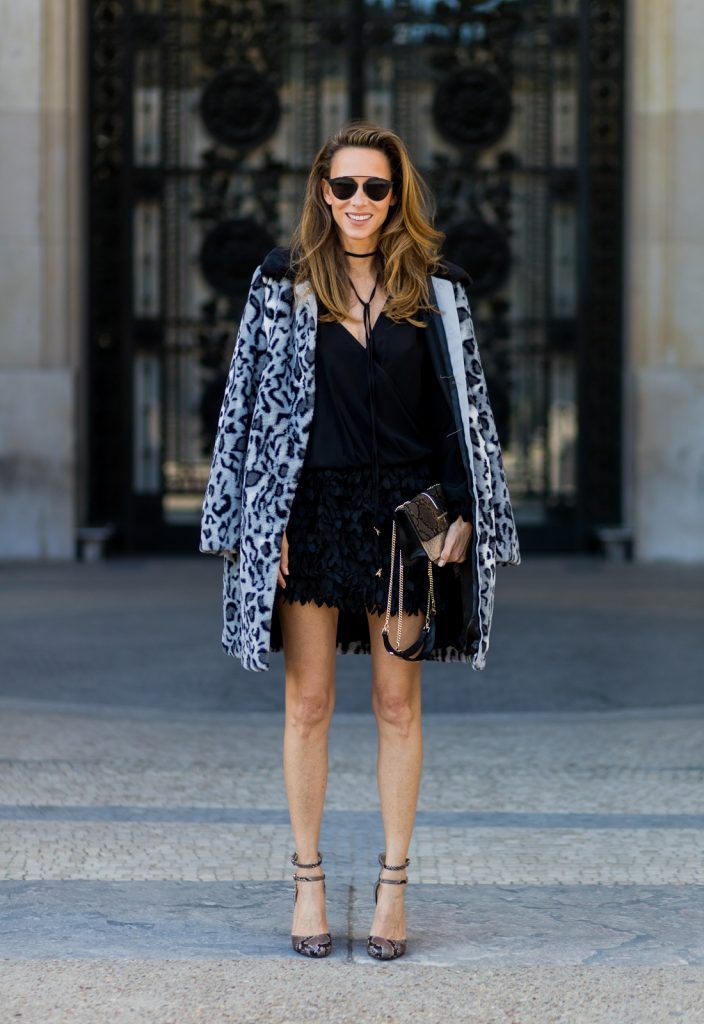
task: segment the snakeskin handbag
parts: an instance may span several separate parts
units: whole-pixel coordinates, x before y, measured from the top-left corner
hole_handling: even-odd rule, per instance
[[[435,604],[433,574],[433,565],[440,557],[449,525],[447,505],[440,483],[432,485],[414,497],[395,508],[392,530],[390,577],[385,621],[382,631],[384,645],[389,653],[407,660],[422,660],[428,658],[433,648],[435,639]],[[402,631],[404,576],[404,564],[414,564],[420,558],[427,558],[427,567],[429,586],[425,623],[417,640],[404,650],[400,649]],[[396,647],[392,646],[388,636],[397,545],[399,565],[399,591]]]

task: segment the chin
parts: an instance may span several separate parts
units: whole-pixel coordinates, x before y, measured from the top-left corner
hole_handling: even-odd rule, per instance
[[[365,225],[362,229],[355,230],[354,227],[351,231],[348,224],[340,228],[342,236],[350,241],[365,241],[369,239],[373,239],[379,232],[379,228],[375,227],[369,228]]]

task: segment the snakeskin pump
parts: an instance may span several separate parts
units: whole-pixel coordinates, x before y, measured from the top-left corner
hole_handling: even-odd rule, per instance
[[[313,958],[321,958],[326,957],[332,952],[332,938],[329,932],[306,936],[291,934],[292,948],[299,954]],[[295,873],[293,877],[296,884],[294,891],[294,908],[298,895],[298,882],[323,882],[323,888],[325,892],[325,873],[318,876],[306,876]],[[318,850],[318,860],[311,864],[303,864],[299,862],[297,852],[292,853],[291,862],[297,868],[309,869],[320,866],[322,862],[322,856]]]
[[[374,935],[369,935],[367,942],[367,951],[370,956],[379,960],[391,960],[402,956],[406,951],[407,939],[392,939]],[[407,884],[408,879],[393,879],[381,878],[381,869],[392,871],[401,871],[407,869],[411,859],[406,858],[405,863],[397,866],[385,864],[385,853],[380,853],[378,857],[381,867],[378,880],[375,884],[374,892],[375,906],[378,901],[379,884],[386,884],[403,885]]]

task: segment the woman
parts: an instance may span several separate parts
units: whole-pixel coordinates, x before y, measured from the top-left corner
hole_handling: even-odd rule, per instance
[[[450,508],[450,524],[435,576],[437,635],[430,659],[464,661],[481,671],[488,651],[496,564],[520,564],[519,546],[498,442],[465,291],[466,274],[438,256],[442,236],[429,223],[423,186],[398,135],[372,125],[353,124],[328,140],[315,158],[291,251],[274,249],[255,272],[240,327],[224,398],[202,518],[201,551],[224,555],[224,647],[252,671],[267,670],[270,651],[284,650],[285,677],[284,771],[295,845],[293,949],[312,958],[331,953],[319,839],[327,776],[327,737],[334,704],[335,653],[372,653],[372,704],[378,726],[378,776],[385,841],[367,950],[376,959],[394,959],[406,952],[404,886],[421,773],[420,663],[389,655],[382,640],[390,566],[391,527],[394,507],[436,481],[442,483]],[[389,633],[394,639],[401,611],[401,646],[412,644],[424,622],[428,583],[423,565],[406,567],[402,608],[395,592]]]

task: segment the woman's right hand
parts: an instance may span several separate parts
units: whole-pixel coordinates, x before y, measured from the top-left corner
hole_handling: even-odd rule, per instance
[[[284,532],[282,544],[280,563],[277,578],[277,583],[285,589],[286,585],[286,580],[284,579],[284,575],[288,575],[289,571],[288,564],[288,540],[285,532]]]

